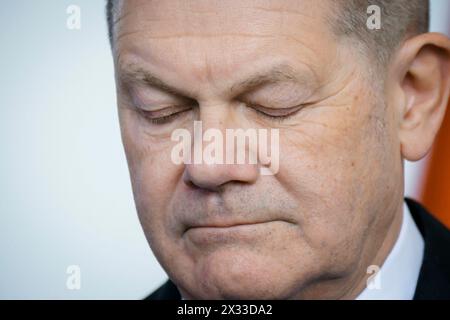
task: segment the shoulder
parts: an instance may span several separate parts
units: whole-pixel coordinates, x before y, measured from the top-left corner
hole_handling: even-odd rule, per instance
[[[414,220],[420,231],[424,239],[425,245],[424,252],[424,256],[420,272],[414,299],[450,299],[450,231],[427,211],[422,205],[410,199],[406,199],[409,208]]]
[[[181,296],[177,288],[174,283],[170,280],[168,280],[152,293],[148,296],[143,299],[145,300],[181,300]]]

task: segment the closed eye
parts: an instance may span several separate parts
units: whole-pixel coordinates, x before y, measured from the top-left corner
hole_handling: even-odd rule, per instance
[[[259,116],[280,122],[288,119],[297,114],[305,105],[298,105],[293,107],[287,108],[270,108],[262,106],[258,104],[247,104],[247,106],[254,110],[257,114]]]
[[[137,108],[138,112],[147,120],[152,124],[161,125],[169,123],[173,121],[177,118],[181,116],[193,108],[189,106],[182,106],[184,107],[176,106],[172,106],[156,111],[151,111],[145,110],[141,108]]]

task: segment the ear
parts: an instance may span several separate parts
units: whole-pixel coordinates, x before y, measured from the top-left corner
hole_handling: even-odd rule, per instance
[[[439,33],[426,33],[408,39],[397,52],[394,58],[394,79],[396,79],[395,101],[402,157],[408,160],[417,161],[424,157],[430,149],[443,120],[448,103],[450,91],[450,39]]]

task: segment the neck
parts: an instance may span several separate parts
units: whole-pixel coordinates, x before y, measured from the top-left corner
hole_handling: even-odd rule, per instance
[[[403,217],[403,197],[401,201],[397,201],[385,209],[384,213],[391,213],[387,215],[381,212],[369,227],[367,228],[368,232],[363,244],[360,257],[356,266],[343,276],[325,280],[318,280],[310,285],[298,298],[303,299],[331,299],[354,300],[366,288],[368,279],[372,274],[366,272],[369,266],[374,265],[381,268],[386,259],[397,241],[401,228]]]
[[[368,276],[372,275],[367,273],[367,268],[372,265],[377,266],[381,268],[396,242],[400,232],[403,220],[403,198],[402,201],[398,204],[393,217],[389,222],[389,226],[386,231],[384,237],[382,237],[377,251],[375,255],[362,260],[367,262],[360,266],[359,271],[355,276],[356,281],[354,286],[341,297],[343,299],[356,299],[362,291],[367,287]]]
[[[373,230],[386,230],[383,237],[380,232],[376,235],[372,234],[372,237],[367,241],[369,242],[373,239],[379,238],[378,245],[374,244],[373,246],[375,250],[370,250],[371,245],[366,243],[367,252],[376,252],[376,254],[366,255],[368,256],[360,260],[364,262],[360,266],[359,270],[354,277],[355,279],[354,284],[340,299],[355,299],[366,288],[368,277],[373,274],[367,274],[367,268],[372,265],[378,266],[380,268],[384,263],[389,254],[392,250],[398,238],[401,229],[403,218],[403,200],[396,206],[395,213],[391,219],[387,223],[378,223]]]

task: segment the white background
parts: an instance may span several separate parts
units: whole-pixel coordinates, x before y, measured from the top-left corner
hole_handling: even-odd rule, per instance
[[[0,240],[0,299],[22,298],[93,299],[107,298],[139,299],[151,292],[165,280],[166,276],[149,249],[136,216],[124,153],[121,145],[115,100],[112,59],[108,44],[103,0],[81,0],[75,1],[53,0],[39,1],[1,1],[0,18]],[[450,0],[434,0],[433,5],[432,30],[445,31],[450,13]],[[417,183],[421,173],[421,164],[407,164],[407,195],[417,195]],[[66,29],[67,7],[73,3],[81,8],[81,30]],[[68,265],[78,265],[81,269],[81,290],[68,290],[66,286]]]

